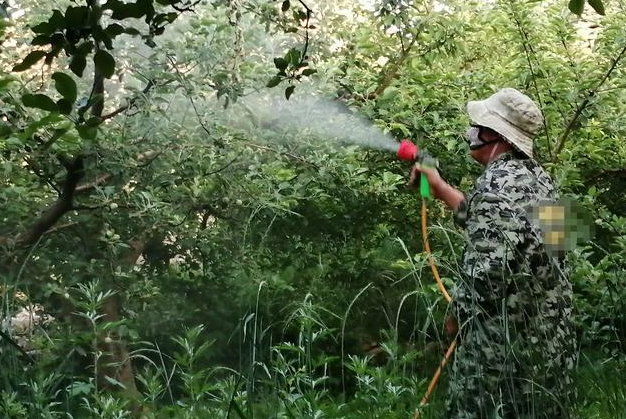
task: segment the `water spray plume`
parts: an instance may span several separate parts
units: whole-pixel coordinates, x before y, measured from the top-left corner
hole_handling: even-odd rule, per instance
[[[225,113],[226,125],[239,125],[254,135],[258,132],[259,126],[281,131],[284,136],[304,134],[321,141],[328,141],[345,144],[353,144],[368,148],[382,150],[396,153],[398,149],[398,141],[390,134],[385,132],[363,116],[341,103],[331,99],[320,97],[313,93],[303,93],[293,97],[288,101],[273,92],[264,93],[247,97],[241,99]],[[250,120],[251,124],[246,128],[245,119]]]

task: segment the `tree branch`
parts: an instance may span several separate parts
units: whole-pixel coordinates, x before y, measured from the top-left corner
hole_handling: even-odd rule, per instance
[[[543,110],[543,103],[537,82],[537,79],[531,58],[531,52],[535,57],[537,59],[528,35],[523,27],[521,22],[516,13],[514,4],[511,2],[510,4],[512,16],[520,33],[522,44],[531,75],[536,96],[540,106],[540,109],[545,126],[546,143],[550,160],[553,159],[549,125]]]
[[[113,174],[108,173],[98,177],[92,182],[84,184],[77,186],[75,192],[79,194],[83,194],[84,193],[89,192],[99,186],[106,183],[113,178]]]
[[[601,79],[594,89],[591,90],[585,99],[581,102],[560,138],[555,149],[554,156],[555,161],[563,148],[567,139],[574,129],[578,120],[584,111],[589,105],[592,99],[603,85],[610,77],[613,72],[617,67],[620,61],[622,60],[626,53],[626,47],[624,47],[618,55],[612,61],[612,63],[608,70]]]
[[[45,234],[47,235],[55,233],[71,227],[76,226],[80,223],[77,222],[70,222],[58,225],[57,225],[49,229]]]
[[[7,334],[0,329],[0,338],[1,338],[7,342],[21,353],[31,365],[35,363],[35,361],[31,355],[30,355],[20,346],[12,339],[12,337]]]
[[[305,31],[305,42],[300,58],[298,65],[296,66],[292,75],[294,75],[297,70],[302,67],[307,58],[307,54],[309,46],[310,40],[309,25],[310,27],[310,19],[313,12],[311,8],[301,0],[297,1],[305,8],[306,14],[306,19],[304,27]]]
[[[85,175],[84,160],[84,155],[80,154],[70,159],[63,158],[61,161],[66,170],[66,176],[64,184],[60,194],[56,201],[46,209],[42,213],[27,230],[17,236],[16,243],[20,245],[30,245],[35,243],[53,226],[59,221],[64,214],[72,209],[74,205],[74,199],[79,183]],[[104,76],[96,69],[94,73],[94,78],[90,96],[101,95],[104,93]],[[101,117],[104,105],[104,101],[100,100],[91,107],[91,115],[95,117]]]
[[[300,162],[313,168],[319,171],[319,166],[307,160],[301,156],[292,153],[280,151],[269,147],[258,144],[250,143],[245,143],[245,145],[258,149],[271,152],[277,154],[281,155]]]
[[[73,205],[73,201],[77,186],[84,175],[84,164],[83,157],[79,156],[70,161],[65,163],[67,173],[63,188],[57,200],[44,211],[25,232],[18,235],[16,242],[21,245],[28,245],[36,243],[42,235],[52,227],[65,213],[71,209]]]
[[[62,193],[61,192],[57,186],[52,182],[50,178],[44,175],[32,162],[29,157],[23,157],[24,162],[26,163],[28,168],[30,168],[35,175],[43,182],[48,185],[60,195]]]
[[[110,119],[122,113],[132,107],[139,98],[139,96],[135,96],[128,101],[128,103],[107,114],[102,116],[101,119],[103,121]],[[153,80],[149,80],[148,82],[142,91],[142,95],[146,95],[156,84]]]
[[[171,4],[171,7],[177,11],[181,13],[189,11],[194,12],[193,7],[200,3],[200,0],[197,0],[185,7],[180,7],[175,4],[176,3]]]
[[[102,74],[96,69],[94,76],[93,87],[92,91],[94,92],[94,95],[103,95],[104,91],[104,78]],[[91,109],[91,115],[95,117],[101,117],[104,109],[104,99],[102,98],[94,103]]]
[[[221,211],[217,209],[213,206],[209,204],[205,204],[199,209],[203,211],[202,218],[200,224],[200,230],[204,230],[207,228],[209,219],[212,215],[213,216],[220,219],[227,220],[232,220],[233,218],[228,216]]]
[[[208,176],[219,173],[231,166],[238,158],[236,156],[235,158],[225,165],[219,168],[207,173],[204,173],[203,176]]]
[[[106,173],[99,176],[93,181],[88,183],[82,184],[77,186],[75,192],[78,194],[84,194],[90,192],[94,189],[106,183],[111,180],[115,176],[111,173]],[[163,152],[152,150],[144,152],[137,155],[137,160],[143,163],[138,167],[146,167],[156,159]]]
[[[70,209],[73,211],[90,210],[90,211],[102,209],[109,207],[106,205],[99,205],[95,206],[83,205],[75,205]]]
[[[177,66],[173,58],[168,54],[167,57],[169,61],[176,73],[182,85],[193,108],[196,115],[198,121],[201,127],[207,135],[211,136],[211,133],[205,125],[200,115],[192,96],[189,94],[187,85],[183,76]]]
[[[375,91],[368,95],[367,99],[374,99],[384,92],[384,91],[392,82],[396,76],[420,35],[421,31],[420,29],[415,35],[411,41],[406,47],[402,46],[400,56],[397,60],[393,60],[390,70],[384,72],[384,76],[376,88]]]
[[[205,230],[207,227],[209,218],[212,214],[212,210],[211,209],[207,209],[203,214],[200,225],[200,230]]]
[[[141,167],[141,168],[149,166],[157,158],[163,153],[163,151],[149,150],[150,151],[143,152],[137,155],[137,160],[142,163],[137,167]]]

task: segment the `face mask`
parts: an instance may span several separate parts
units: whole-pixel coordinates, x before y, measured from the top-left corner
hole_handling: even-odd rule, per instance
[[[483,142],[479,139],[480,128],[475,126],[472,126],[467,130],[466,135],[466,141],[469,146],[470,150],[474,150],[479,148],[482,146]]]
[[[480,126],[472,126],[467,130],[466,137],[466,142],[468,143],[470,150],[474,151],[479,149],[487,145],[500,141],[500,139],[493,140],[488,142],[483,141],[480,137]]]

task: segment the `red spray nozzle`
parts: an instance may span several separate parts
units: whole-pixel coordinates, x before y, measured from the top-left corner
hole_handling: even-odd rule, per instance
[[[397,156],[400,160],[409,161],[413,161],[417,158],[419,151],[418,147],[409,140],[404,138],[401,142],[397,152]]]

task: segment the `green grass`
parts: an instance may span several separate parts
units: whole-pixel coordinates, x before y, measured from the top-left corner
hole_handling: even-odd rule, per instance
[[[579,397],[578,414],[581,419],[626,419],[626,358],[623,353],[618,357],[607,357],[596,352],[582,353],[576,377],[576,385]]]

